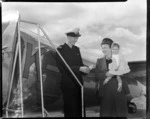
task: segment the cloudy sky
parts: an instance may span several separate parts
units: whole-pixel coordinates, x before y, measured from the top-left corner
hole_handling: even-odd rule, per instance
[[[33,2],[35,3],[20,2],[22,3],[16,2],[18,3],[12,2],[2,3],[2,12],[8,12],[6,11],[16,10],[20,12],[21,19],[36,22],[42,25],[48,34],[49,37],[58,45],[64,44],[66,37],[64,33],[69,29],[76,27],[80,27],[80,31],[82,35],[79,39],[76,45],[79,46],[83,57],[95,62],[98,57],[102,57],[103,55],[101,51],[101,46],[100,44],[103,38],[106,37],[112,38],[114,41],[119,43],[121,47],[121,51],[127,60],[128,61],[146,60],[146,26],[147,22],[146,19],[147,15],[147,11],[146,7],[147,5],[146,0],[129,0],[126,2],[101,2],[71,3],[54,3],[50,2],[44,3],[39,3]],[[22,24],[22,26],[34,31],[36,27],[30,27],[32,26]]]

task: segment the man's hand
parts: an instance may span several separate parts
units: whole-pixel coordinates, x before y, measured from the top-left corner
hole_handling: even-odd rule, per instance
[[[91,65],[89,66],[90,70],[94,69],[96,67],[93,65]]]
[[[88,74],[90,72],[90,68],[86,66],[81,66],[79,70],[84,73]]]

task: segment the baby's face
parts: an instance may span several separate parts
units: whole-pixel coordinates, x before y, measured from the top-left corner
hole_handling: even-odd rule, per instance
[[[117,46],[113,46],[115,47],[112,47],[112,54],[118,54],[119,52],[119,48]]]

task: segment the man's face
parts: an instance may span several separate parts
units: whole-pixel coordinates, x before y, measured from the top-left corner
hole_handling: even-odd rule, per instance
[[[102,52],[103,52],[105,56],[110,54],[111,53],[111,49],[108,44],[104,44],[100,47],[102,47]]]
[[[75,45],[78,40],[79,37],[72,37],[68,36],[68,40],[70,44]]]

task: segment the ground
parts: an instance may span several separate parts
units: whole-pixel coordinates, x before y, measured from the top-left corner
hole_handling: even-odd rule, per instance
[[[138,109],[136,113],[132,114],[128,114],[128,119],[146,119],[146,110],[140,109]],[[86,108],[86,117],[99,117],[99,108],[100,110],[99,106],[93,106],[95,107],[90,107]],[[24,117],[42,117],[42,112],[40,111],[35,112],[37,111],[27,111],[24,113]],[[62,111],[49,111],[47,117],[64,117],[64,115]]]

